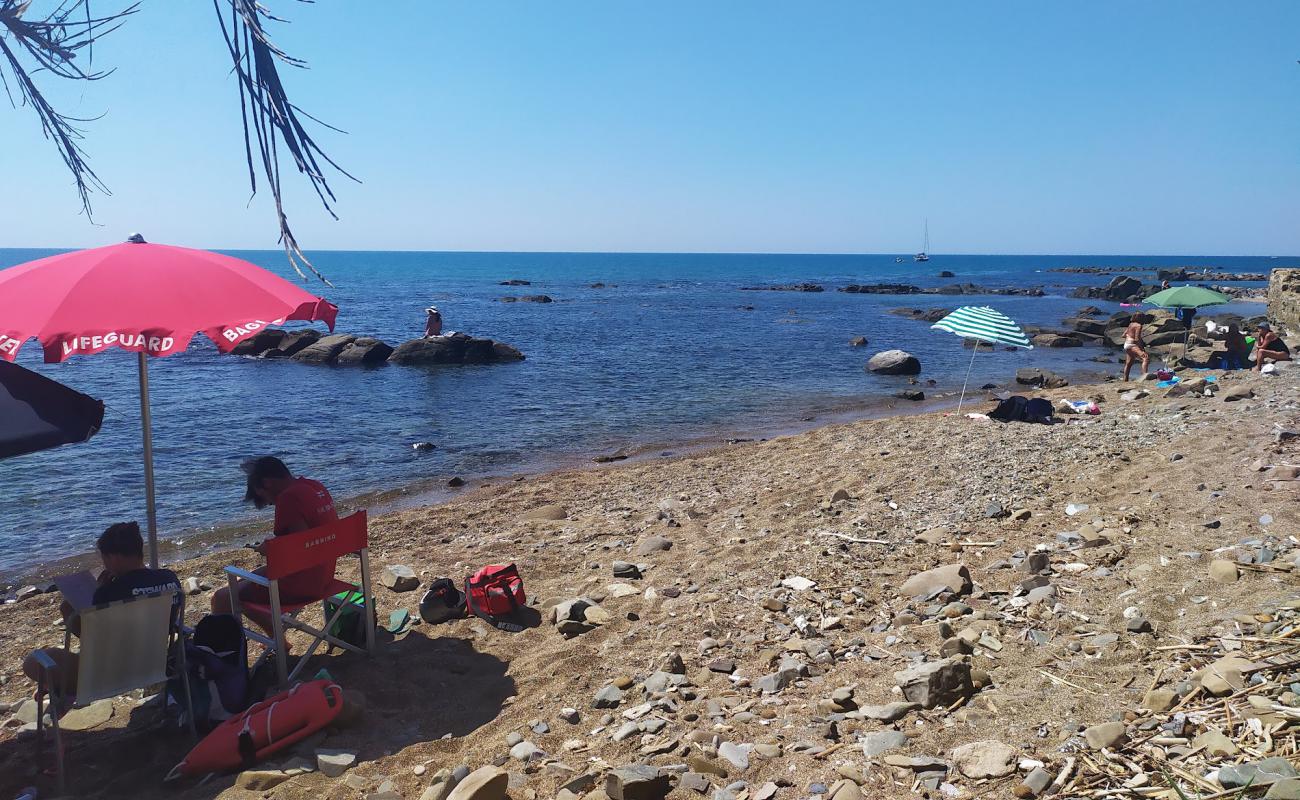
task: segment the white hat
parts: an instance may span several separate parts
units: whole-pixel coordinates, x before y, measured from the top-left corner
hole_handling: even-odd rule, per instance
[[[426,313],[436,313],[438,310],[436,306],[431,305],[426,309]]]

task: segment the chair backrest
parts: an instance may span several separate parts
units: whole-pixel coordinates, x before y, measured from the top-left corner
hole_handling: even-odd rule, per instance
[[[77,687],[77,702],[81,705],[166,681],[169,644],[172,628],[175,591],[153,596],[143,596],[89,608],[80,612],[81,628]]]
[[[368,547],[367,520],[365,509],[347,517],[310,530],[275,537],[265,542],[263,551],[266,558],[266,566],[263,573],[269,580],[277,580],[300,571],[336,560],[340,556],[361,551]]]

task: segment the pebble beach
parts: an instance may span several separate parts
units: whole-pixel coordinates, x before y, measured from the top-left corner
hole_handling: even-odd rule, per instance
[[[1094,399],[1102,412],[1050,426],[969,419],[944,411],[827,426],[805,433],[678,456],[488,482],[449,502],[371,518],[372,569],[408,565],[423,584],[440,575],[459,579],[486,563],[517,563],[540,622],[514,635],[472,618],[385,635],[376,657],[317,657],[351,697],[346,721],[256,769],[194,785],[160,783],[190,745],[136,696],[103,702],[71,736],[72,787],[77,797],[288,798],[488,798],[508,785],[511,798],[639,797],[670,785],[673,797],[789,798],[1169,796],[1169,776],[1191,776],[1205,796],[1280,766],[1258,763],[1294,752],[1300,674],[1290,639],[1299,628],[1296,597],[1297,378],[1285,370],[1274,376],[1227,372],[1209,389],[1166,391],[1151,383],[1079,385],[1037,393],[1052,399]],[[1,666],[0,791],[12,794],[31,780],[30,686],[16,668],[28,649],[61,643],[56,594],[0,607],[5,629]],[[216,553],[174,567],[192,586],[188,616],[196,620],[226,563],[255,566],[255,553]],[[397,609],[416,610],[420,593],[377,589],[381,624]]]

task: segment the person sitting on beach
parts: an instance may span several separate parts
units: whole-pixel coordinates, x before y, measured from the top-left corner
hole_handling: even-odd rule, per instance
[[[441,336],[443,325],[443,321],[441,315],[436,306],[431,306],[426,309],[427,316],[424,337],[426,338]]]
[[[1226,352],[1222,360],[1223,369],[1234,370],[1246,368],[1250,346],[1236,323],[1229,323],[1224,334],[1224,340],[1226,348]]]
[[[313,529],[338,520],[332,496],[321,483],[302,477],[295,477],[281,460],[272,456],[265,456],[247,461],[242,468],[247,476],[245,501],[252,502],[259,510],[271,504],[275,507],[273,535],[280,536]],[[297,598],[315,598],[334,577],[335,564],[330,562],[295,573],[279,581],[282,602],[289,602]],[[265,605],[270,603],[267,588],[245,581],[238,584],[239,599]],[[234,613],[228,587],[214,593],[210,604],[214,613]],[[245,615],[269,634],[272,630],[272,621],[269,616],[244,608]]]
[[[1271,328],[1267,322],[1261,322],[1258,327],[1258,333],[1255,351],[1256,355],[1256,363],[1254,369],[1259,372],[1267,362],[1292,361],[1288,346]]]
[[[114,523],[98,537],[96,544],[104,569],[98,579],[98,585],[93,594],[92,601],[95,606],[141,596],[154,596],[167,592],[174,592],[178,616],[183,606],[183,595],[178,577],[171,570],[147,568],[144,561],[143,541],[138,522]],[[77,654],[62,648],[50,648],[41,651],[59,666],[63,679],[62,691],[68,695],[75,695],[77,674]],[[81,621],[77,610],[66,599],[60,607],[68,632],[80,636]],[[33,653],[24,660],[23,672],[44,688],[44,670]]]
[[[1131,369],[1135,362],[1140,360],[1143,376],[1148,372],[1150,358],[1145,348],[1142,335],[1143,324],[1148,320],[1144,314],[1139,313],[1133,315],[1129,325],[1125,328],[1123,347],[1126,356],[1126,360],[1123,372],[1123,381],[1129,381]]]

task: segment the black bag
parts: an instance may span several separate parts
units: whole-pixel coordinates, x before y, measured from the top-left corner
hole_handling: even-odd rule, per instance
[[[239,621],[235,616],[227,614],[208,614],[196,624],[192,636],[185,643],[189,682],[196,724],[201,725],[222,721],[244,710],[250,703],[250,677],[247,661],[247,641]],[[169,688],[174,698],[179,698],[183,688],[174,678]]]
[[[1026,402],[1024,410],[1024,421],[1045,424],[1051,424],[1054,414],[1054,410],[1050,401],[1044,398],[1032,398]]]
[[[466,616],[466,603],[465,596],[450,579],[440,578],[433,581],[421,600],[419,607],[420,616],[426,623],[437,624]]]
[[[1028,400],[1025,396],[1014,395],[1000,400],[996,408],[988,414],[989,418],[1002,422],[1022,421]]]

